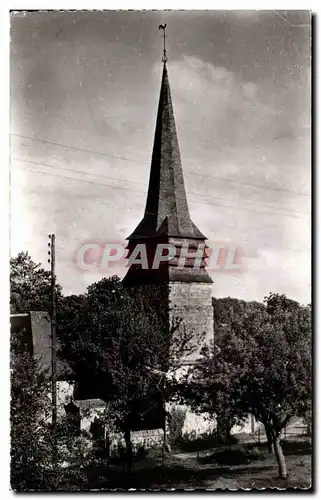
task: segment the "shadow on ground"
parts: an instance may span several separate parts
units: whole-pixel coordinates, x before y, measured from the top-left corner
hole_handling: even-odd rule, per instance
[[[303,440],[301,441],[286,441],[282,442],[282,446],[284,454],[287,455],[310,455],[312,452],[312,445],[310,441],[311,440]]]
[[[111,472],[111,477],[105,477],[101,476],[90,481],[90,488],[118,488],[122,489],[135,488],[143,489],[152,488],[169,488],[173,487],[178,488],[186,488],[190,487],[197,488],[206,488],[209,481],[214,481],[224,476],[228,478],[236,477],[241,475],[261,472],[276,469],[272,466],[266,467],[241,467],[236,470],[228,467],[212,467],[201,469],[193,469],[182,466],[177,466],[165,467],[157,466],[148,470],[134,471],[129,475],[128,474]]]
[[[86,489],[117,489],[126,490],[130,488],[141,489],[177,489],[192,488],[203,489],[207,488],[218,489],[263,488],[280,488],[284,489],[289,487],[304,488],[309,488],[311,481],[311,444],[307,442],[288,442],[283,445],[289,472],[289,479],[283,480],[277,477],[278,469],[275,457],[267,453],[266,445],[258,444],[237,445],[213,449],[205,456],[197,458],[196,453],[178,453],[166,456],[164,468],[161,462],[161,457],[149,456],[142,461],[134,463],[133,470],[129,475],[123,465],[114,466],[103,463],[87,471],[88,482]]]
[[[202,464],[215,463],[219,465],[238,465],[249,464],[255,461],[264,460],[265,456],[264,451],[257,448],[247,449],[248,448],[238,449],[234,449],[228,448],[223,450],[218,450],[211,454],[200,458],[199,461]]]

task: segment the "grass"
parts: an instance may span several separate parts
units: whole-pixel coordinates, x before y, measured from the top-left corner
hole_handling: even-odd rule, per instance
[[[89,488],[106,489],[116,488],[126,490],[130,488],[143,489],[224,489],[235,490],[239,489],[292,488],[311,488],[311,445],[308,441],[284,442],[284,450],[288,471],[288,479],[278,479],[278,469],[275,455],[268,455],[265,445],[246,444],[236,444],[204,451],[198,455],[194,452],[183,452],[166,455],[164,468],[162,464],[160,454],[154,453],[140,462],[134,463],[134,471],[129,475],[125,472],[124,467],[102,465],[91,479]]]

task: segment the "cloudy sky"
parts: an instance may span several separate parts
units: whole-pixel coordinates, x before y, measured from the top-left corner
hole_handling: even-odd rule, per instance
[[[159,93],[162,65],[161,61],[162,43],[158,23],[168,22],[168,68],[189,203],[192,219],[209,240],[237,245],[243,249],[245,266],[242,273],[213,273],[213,295],[262,300],[270,291],[284,293],[305,304],[310,301],[310,21],[308,11],[196,12],[70,12],[18,13],[11,19],[11,255],[27,249],[33,258],[47,267],[48,233],[55,232],[57,240],[57,276],[66,294],[83,292],[88,284],[115,270],[91,272],[80,270],[74,262],[75,253],[86,242],[124,243],[143,215]],[[125,270],[120,266],[116,272],[122,276]]]

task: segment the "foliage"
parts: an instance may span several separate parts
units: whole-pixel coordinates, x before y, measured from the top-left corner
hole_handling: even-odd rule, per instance
[[[90,454],[85,436],[74,438],[62,420],[58,426],[55,434],[50,423],[51,410],[50,395],[50,385],[47,372],[40,370],[38,361],[26,352],[21,353],[17,349],[16,339],[13,339],[11,357],[11,407],[10,411],[11,423],[11,486],[15,491],[76,489],[80,489],[85,479],[82,471],[90,459]]]
[[[132,296],[116,276],[91,285],[84,296],[61,298],[57,318],[59,336],[63,345],[62,352],[77,374],[77,378],[86,390],[86,381],[90,380],[90,390],[97,390],[97,396],[108,402],[119,402],[133,400],[149,392],[151,386],[156,386],[156,391],[161,391],[165,370],[169,368],[176,369],[179,365],[179,355],[189,350],[187,334],[178,334],[172,340],[172,333],[177,330],[177,323],[169,330],[165,322],[166,311],[156,311],[149,299],[154,294],[146,295],[137,288]]]
[[[62,348],[58,355],[66,359],[76,378],[79,399],[93,398],[97,397],[107,402],[105,416],[105,421],[110,430],[122,430],[126,435],[127,447],[131,448],[129,429],[141,425],[137,417],[143,421],[151,413],[161,421],[165,419],[164,405],[165,393],[169,385],[167,377],[175,372],[180,365],[181,355],[193,352],[192,334],[187,335],[184,329],[179,329],[180,319],[176,317],[169,326],[168,319],[167,287],[144,287],[131,290],[125,289],[117,276],[109,279],[104,279],[90,286],[84,295],[63,297],[60,286],[56,285],[57,307],[57,332]],[[33,261],[27,252],[22,252],[11,260],[11,313],[26,312],[32,310],[50,311],[50,273]],[[30,410],[30,422],[33,412],[37,413],[37,408]],[[20,366],[23,370],[26,365],[21,359]],[[136,422],[132,421],[136,414]]]
[[[214,311],[215,327],[215,334],[219,333],[222,328],[229,322],[231,317],[241,317],[255,312],[264,310],[264,304],[256,301],[246,301],[234,298],[229,297],[223,298],[217,298],[213,297],[212,302]]]
[[[228,297],[220,299],[213,298],[215,345],[209,346],[202,350],[202,358],[199,365],[188,374],[186,383],[182,388],[183,400],[187,401],[194,412],[208,414],[217,421],[217,442],[226,443],[230,442],[230,430],[235,425],[241,425],[247,417],[247,413],[235,400],[236,394],[230,389],[239,375],[239,367],[236,361],[239,339],[231,332],[232,324],[241,324],[244,318],[264,310],[264,305],[257,302],[248,302]]]
[[[218,446],[217,437],[216,432],[205,432],[200,435],[196,436],[196,433],[193,431],[189,433],[184,433],[182,437],[178,440],[177,444],[179,449],[188,452],[196,452],[213,448]]]
[[[168,415],[169,439],[170,443],[173,444],[182,437],[183,429],[186,416],[186,409],[182,408],[178,406],[173,406],[171,410]]]
[[[15,257],[10,259],[10,306],[12,314],[33,311],[43,311],[50,312],[50,303],[51,297],[50,292],[51,276],[50,271],[42,268],[40,263],[33,262],[28,252],[21,252]],[[61,295],[61,289],[60,285],[56,285],[56,293],[59,298]]]
[[[165,419],[164,401],[167,397],[168,379],[169,374],[173,375],[180,366],[182,356],[193,351],[192,334],[187,335],[184,329],[179,329],[179,318],[168,325],[168,306],[162,295],[166,290],[160,287],[153,289],[136,287],[133,294],[130,289],[125,288],[117,276],[107,279],[103,279],[88,287],[87,293],[80,297],[68,297],[60,299],[57,318],[58,333],[62,347],[61,354],[67,360],[74,373],[83,398],[90,397],[100,398],[106,402],[106,422],[115,429],[124,432],[127,447],[131,455],[130,430],[136,428],[149,428],[149,417],[157,420],[157,426],[161,427]]]
[[[311,404],[311,312],[309,307],[304,307],[282,295],[270,294],[262,305],[246,308],[241,313],[233,307],[221,312],[222,323],[215,330],[215,346],[203,352],[203,358],[192,375],[185,396],[196,410],[224,417],[231,423],[241,420],[246,414],[252,413],[265,427],[268,438],[273,444],[279,465],[279,472],[282,477],[287,475],[280,440],[280,432],[294,415],[301,416],[306,414]]]

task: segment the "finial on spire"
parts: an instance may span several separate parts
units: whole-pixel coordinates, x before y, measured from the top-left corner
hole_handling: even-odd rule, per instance
[[[163,24],[165,25],[159,25],[159,29],[163,30],[164,46],[163,51],[163,55],[162,60],[165,64],[166,63],[168,59],[166,51],[166,31],[167,23]]]

